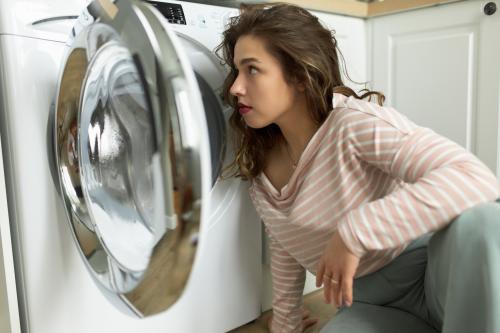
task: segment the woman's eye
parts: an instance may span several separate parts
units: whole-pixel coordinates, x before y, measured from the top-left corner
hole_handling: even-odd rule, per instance
[[[257,73],[258,72],[256,68],[252,66],[251,66],[248,68],[249,74],[253,75]]]

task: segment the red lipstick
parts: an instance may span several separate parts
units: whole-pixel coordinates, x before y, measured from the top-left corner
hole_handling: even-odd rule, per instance
[[[241,115],[243,115],[251,111],[252,109],[253,108],[242,103],[238,103],[238,109]]]

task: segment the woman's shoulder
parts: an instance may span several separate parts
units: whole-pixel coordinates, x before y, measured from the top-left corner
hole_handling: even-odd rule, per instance
[[[333,97],[333,107],[331,123],[331,128],[346,128],[358,125],[366,125],[377,126],[380,124],[386,124],[407,133],[413,131],[417,126],[405,116],[392,107],[388,106],[382,106],[373,102],[356,98],[352,96],[348,97],[344,95],[335,93]]]

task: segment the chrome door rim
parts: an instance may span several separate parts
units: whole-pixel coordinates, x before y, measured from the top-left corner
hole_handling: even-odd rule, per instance
[[[90,5],[100,13],[96,23],[84,28],[75,38],[68,54],[58,87],[55,123],[55,149],[63,199],[73,234],[86,264],[96,282],[105,289],[113,300],[123,303],[138,316],[148,316],[165,310],[180,297],[189,277],[197,249],[203,198],[208,194],[211,184],[210,157],[203,107],[194,76],[172,32],[167,29],[164,19],[152,6],[136,1],[119,0],[114,2],[99,0]],[[95,133],[89,136],[91,120],[97,113],[97,108],[81,108],[88,104],[89,87],[92,83],[93,60],[113,47],[124,47],[130,51],[130,59],[136,65],[137,75],[144,87],[145,104],[151,113],[152,123],[151,176],[153,180],[151,190],[153,211],[143,230],[150,231],[147,249],[132,261],[113,249],[111,238],[113,231],[103,231],[102,221],[116,224],[116,214],[107,214],[96,223],[98,209],[112,206],[96,199],[96,182],[90,184],[92,170],[89,166],[89,138],[96,139]],[[126,250],[128,246],[120,246],[120,250]],[[104,137],[101,131],[96,137]],[[114,205],[120,205],[120,199]],[[103,165],[99,160],[96,165]]]

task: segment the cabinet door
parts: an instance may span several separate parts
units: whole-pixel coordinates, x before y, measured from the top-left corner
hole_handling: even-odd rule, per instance
[[[499,143],[498,133],[499,125],[499,110],[500,48],[495,32],[500,31],[500,12],[489,15],[484,14],[485,1],[465,1],[376,18],[370,21],[372,45],[371,70],[372,88],[383,91],[387,98],[387,104],[394,107],[418,124],[430,128],[460,144],[475,154],[495,172],[500,175],[498,155]]]
[[[364,88],[368,77],[367,64],[367,49],[369,45],[367,41],[366,26],[366,21],[360,18],[350,17],[320,12],[313,12],[327,28],[333,31],[341,53],[337,56],[344,58],[340,59],[342,67],[342,77],[344,84],[358,91]]]

